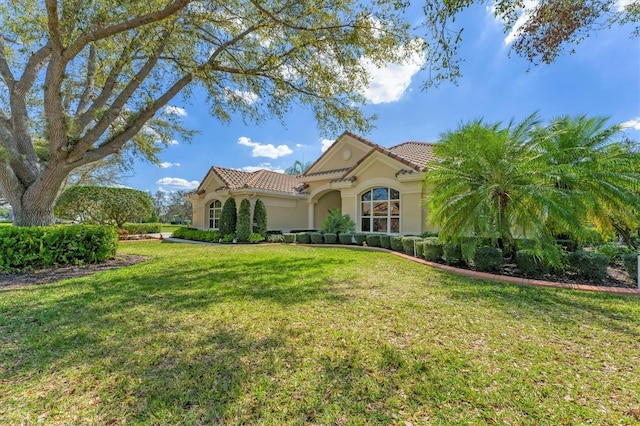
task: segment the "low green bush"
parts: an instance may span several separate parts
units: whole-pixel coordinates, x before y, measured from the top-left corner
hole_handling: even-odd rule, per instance
[[[609,260],[606,255],[594,252],[588,252],[583,250],[579,250],[568,254],[568,259],[569,268],[580,277],[589,280],[601,281],[606,277]]]
[[[192,228],[185,227],[181,227],[172,232],[172,237],[196,241],[211,242],[219,242],[221,237],[220,232],[216,230],[200,230]]]
[[[416,242],[424,240],[420,237],[414,236],[406,236],[401,238],[402,247],[402,251],[406,254],[413,256],[417,256],[416,249]]]
[[[638,253],[628,253],[623,256],[623,264],[624,268],[630,277],[637,283],[638,277]]]
[[[250,233],[249,235],[248,242],[250,243],[254,243],[254,244],[265,240],[264,236],[259,233]]]
[[[311,241],[310,232],[302,232],[296,234],[296,242],[300,244],[309,244]]]
[[[352,233],[340,233],[338,236],[340,244],[348,245],[355,244],[354,239],[354,237]]]
[[[365,233],[355,233],[354,236],[355,240],[357,245],[362,246],[366,239],[367,234]]]
[[[72,265],[102,262],[115,256],[118,243],[118,234],[115,227],[103,226],[73,225],[73,226],[21,227],[7,227],[0,229],[0,271],[10,271],[18,269],[27,269],[47,267],[62,265]]]
[[[549,267],[537,256],[529,249],[525,249],[516,251],[516,264],[518,268],[522,271],[523,275],[530,277],[535,277],[543,275],[549,273]]]
[[[403,252],[402,237],[400,236],[395,236],[395,235],[390,237],[390,248],[395,251],[399,252]]]
[[[421,239],[423,240],[417,242],[416,245],[416,257],[418,257],[422,259],[424,259],[424,251],[425,243],[426,243],[424,239]]]
[[[367,234],[366,237],[366,242],[368,246],[373,247],[381,247],[380,238],[380,234]]]
[[[125,223],[122,229],[126,230],[130,235],[137,234],[143,234],[158,233],[162,232],[162,223]]]
[[[310,238],[310,242],[314,244],[320,244],[324,243],[324,239],[322,234],[319,232],[311,232],[313,233],[309,233]]]
[[[447,243],[443,245],[443,256],[442,254],[443,259],[448,265],[455,266],[460,266],[464,264],[461,247],[460,244],[452,243]]]
[[[497,272],[502,269],[503,261],[503,252],[498,248],[490,246],[480,246],[475,250],[474,259],[473,257],[474,264],[477,270],[483,272]]]
[[[380,246],[383,248],[387,249],[391,249],[391,236],[387,234],[381,234],[380,237]]]
[[[235,241],[236,241],[236,239],[235,234],[231,233],[223,235],[221,241],[224,243],[231,243]]]
[[[429,237],[424,239],[424,259],[433,262],[437,262],[442,260],[443,252],[443,245],[439,238],[435,237]]]
[[[282,243],[284,242],[284,238],[283,234],[268,234],[266,238],[267,242],[272,243]]]
[[[324,234],[324,242],[327,244],[335,244],[337,240],[338,237],[336,233],[334,233],[328,232]]]
[[[623,257],[630,252],[629,248],[626,246],[611,242],[595,247],[595,251],[606,256],[609,260],[609,264],[612,266],[622,265],[623,261]]]
[[[288,243],[290,244],[296,242],[296,234],[292,233],[284,233],[283,235],[283,239],[284,243]]]
[[[420,236],[424,239],[434,237],[438,238],[439,233],[434,231],[424,231]]]

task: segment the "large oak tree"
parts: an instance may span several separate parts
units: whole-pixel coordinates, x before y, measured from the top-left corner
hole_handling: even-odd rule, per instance
[[[400,60],[423,46],[410,40],[400,1],[384,0],[363,4],[354,0],[199,0],[98,1],[60,0],[28,0],[0,3],[0,190],[14,207],[15,225],[45,225],[53,223],[53,206],[62,184],[73,171],[120,152],[125,145],[151,159],[180,129],[172,119],[170,100],[198,85],[207,91],[211,115],[225,122],[237,113],[246,119],[259,121],[268,117],[283,117],[294,103],[312,109],[322,131],[332,132],[349,127],[365,131],[370,123],[357,107],[363,103],[362,88],[367,85],[366,62],[381,64]]]

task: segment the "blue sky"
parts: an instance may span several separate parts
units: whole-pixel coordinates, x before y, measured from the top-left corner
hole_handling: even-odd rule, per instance
[[[378,116],[374,129],[363,136],[376,143],[388,147],[407,141],[435,142],[442,132],[457,128],[459,124],[478,118],[491,122],[523,119],[535,111],[545,120],[561,115],[602,115],[611,117],[610,123],[625,123],[627,137],[640,142],[640,39],[630,39],[631,28],[617,28],[598,32],[576,47],[576,54],[560,56],[552,65],[532,66],[524,59],[513,54],[509,57],[508,35],[486,7],[480,6],[466,11],[456,22],[465,29],[459,55],[465,60],[461,65],[462,76],[456,84],[444,83],[439,87],[423,91],[422,87],[427,74],[415,64],[397,65],[375,72],[374,83],[366,91],[369,102],[364,111]],[[249,171],[261,168],[284,170],[296,161],[314,161],[337,135],[321,135],[309,111],[295,108],[282,123],[277,119],[256,125],[236,117],[227,125],[209,117],[205,94],[195,89],[190,99],[175,98],[172,104],[173,111],[180,116],[184,127],[199,131],[190,144],[179,139],[160,154],[162,166],[136,161],[134,175],[122,183],[144,191],[194,189],[213,165]]]

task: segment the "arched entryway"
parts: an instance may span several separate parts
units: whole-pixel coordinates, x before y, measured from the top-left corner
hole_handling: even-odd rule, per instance
[[[321,229],[322,223],[328,215],[328,211],[335,208],[341,208],[342,204],[342,200],[340,191],[336,190],[331,190],[320,195],[314,207],[314,229]]]

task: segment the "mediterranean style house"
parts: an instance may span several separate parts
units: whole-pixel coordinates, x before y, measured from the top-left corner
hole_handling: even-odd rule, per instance
[[[238,205],[243,198],[248,198],[253,206],[257,199],[261,199],[267,207],[268,229],[281,231],[319,229],[329,210],[337,207],[345,214],[349,214],[356,224],[356,231],[398,234],[417,234],[432,230],[426,225],[427,209],[422,202],[423,195],[422,178],[426,163],[432,159],[432,143],[406,142],[387,149],[350,132],[345,132],[301,175],[293,176],[261,169],[252,173],[212,166],[198,188],[186,197],[193,204],[193,226],[204,230],[218,228],[223,204],[227,198],[234,197]]]

